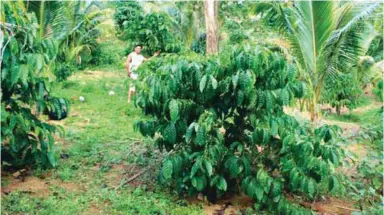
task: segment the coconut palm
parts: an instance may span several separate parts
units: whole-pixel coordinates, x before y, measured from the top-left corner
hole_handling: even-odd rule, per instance
[[[53,24],[55,38],[56,38],[61,42],[60,47],[63,47],[62,52],[65,56],[65,60],[68,61],[75,59],[78,64],[81,64],[83,58],[87,57],[89,58],[92,51],[96,45],[96,39],[102,30],[99,26],[112,11],[103,9],[102,9],[98,2],[78,1],[70,1],[68,2],[64,2],[64,6],[59,8]]]
[[[101,4],[99,2],[89,1],[68,1],[64,2],[58,1],[42,1],[27,1],[25,2],[27,10],[34,12],[38,18],[39,26],[39,33],[41,38],[53,38],[58,44],[62,53],[60,54],[65,56],[65,61],[70,61],[75,58],[78,63],[81,63],[82,56],[89,56],[95,45],[95,38],[100,34],[103,29],[112,29],[110,28],[106,28],[105,24],[106,17],[113,12],[110,10],[103,9]],[[103,28],[98,27],[103,23]]]
[[[308,104],[311,120],[315,120],[318,116],[319,111],[317,106],[327,77],[331,77],[336,74],[355,65],[362,53],[363,49],[363,36],[366,29],[364,24],[364,20],[374,16],[381,4],[377,3],[373,4],[360,4],[349,2],[321,1],[297,1],[286,4],[262,3],[261,11],[267,11],[266,16],[285,27],[287,33],[283,35],[289,40],[290,52],[293,56],[299,70],[310,89],[310,97]]]

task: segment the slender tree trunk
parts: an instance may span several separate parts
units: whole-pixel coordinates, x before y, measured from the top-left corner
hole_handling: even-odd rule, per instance
[[[317,105],[317,100],[318,102],[316,95],[315,96],[315,97],[309,100],[308,109],[309,107],[310,116],[310,120],[313,122],[317,120],[319,115],[319,113]]]
[[[44,16],[45,4],[44,0],[41,1],[40,10],[39,24],[40,30],[39,28],[40,41],[43,37],[45,32],[43,31],[45,30],[44,27],[44,18],[45,18]]]
[[[218,24],[218,11],[219,1],[211,0],[204,0],[205,15],[206,31],[206,50],[207,54],[217,54],[219,50],[219,44],[218,29],[219,31]]]
[[[336,108],[337,115],[341,115],[341,106],[337,105]]]

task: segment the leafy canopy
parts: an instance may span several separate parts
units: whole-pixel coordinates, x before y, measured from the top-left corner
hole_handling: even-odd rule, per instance
[[[53,167],[57,165],[57,161],[54,152],[54,142],[53,135],[57,128],[42,121],[35,115],[30,110],[37,107],[37,113],[46,111],[55,113],[60,119],[63,111],[69,111],[69,105],[68,101],[59,98],[49,97],[50,89],[50,70],[54,63],[57,52],[57,48],[51,39],[39,37],[38,30],[37,20],[34,13],[30,13],[26,12],[23,2],[5,2],[1,16],[5,18],[5,23],[1,24],[1,29],[5,35],[4,39],[6,44],[3,48],[1,67],[1,136],[2,142],[1,146],[2,160],[7,162],[15,166],[21,166],[26,164],[33,165],[39,164],[45,167]]]
[[[130,44],[129,50],[133,50],[133,46],[138,45],[143,45],[143,52],[148,55],[153,55],[156,51],[167,52],[179,52],[181,47],[179,42],[172,32],[172,24],[169,16],[165,13],[153,13],[145,14],[143,8],[136,2],[120,2],[116,10],[114,17],[118,32],[123,40],[128,41]]]
[[[298,65],[302,79],[306,80],[312,95],[309,101],[309,108],[312,120],[316,119],[319,110],[317,104],[320,100],[321,93],[325,85],[325,81],[332,78],[335,79],[337,74],[353,67],[363,53],[365,30],[366,26],[364,21],[376,15],[380,5],[379,3],[360,3],[346,2],[324,1],[297,1],[284,4],[274,2],[262,3],[256,8],[256,12],[265,12],[264,16],[269,23],[273,23],[281,29],[285,29],[284,37],[289,41],[289,51]]]
[[[293,103],[294,99],[303,96],[303,84],[296,79],[297,72],[295,66],[288,63],[282,55],[265,47],[235,47],[230,55],[223,54],[219,57],[204,58],[193,56],[166,56],[141,67],[143,85],[139,92],[136,103],[150,119],[138,121],[134,127],[144,135],[153,138],[160,149],[171,151],[170,155],[164,160],[160,174],[161,181],[175,186],[180,193],[196,194],[201,191],[212,201],[228,192],[237,192],[239,188],[255,200],[258,207],[275,211],[280,214],[306,214],[311,212],[290,203],[284,196],[285,190],[312,199],[321,191],[320,187],[325,185],[332,192],[339,192],[343,190],[340,180],[335,174],[335,167],[342,165],[343,151],[339,148],[338,127],[326,126],[313,130],[301,125],[292,117],[285,114],[282,107]]]

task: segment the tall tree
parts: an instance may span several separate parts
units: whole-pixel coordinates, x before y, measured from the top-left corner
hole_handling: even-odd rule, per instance
[[[219,28],[218,23],[218,11],[219,1],[211,0],[205,0],[204,3],[205,13],[206,33],[206,41],[207,39],[206,48],[207,54],[217,54],[219,50],[219,39],[218,32]]]

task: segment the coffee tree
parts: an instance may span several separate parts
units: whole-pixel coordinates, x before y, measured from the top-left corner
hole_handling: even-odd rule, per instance
[[[4,45],[1,50],[2,57],[1,66],[1,149],[2,161],[6,161],[14,166],[19,167],[27,165],[40,165],[44,167],[53,167],[57,165],[57,162],[54,149],[54,140],[53,135],[56,131],[56,127],[44,122],[37,117],[38,114],[44,112],[53,113],[59,118],[63,118],[62,113],[68,111],[69,102],[66,100],[49,96],[50,90],[50,78],[49,80],[50,69],[53,65],[57,51],[56,47],[53,40],[39,37],[37,20],[34,13],[30,13],[26,12],[23,2],[8,2],[3,5],[2,16],[6,21],[1,23],[1,30],[4,34]],[[32,109],[37,111],[32,113]]]
[[[321,102],[329,104],[336,109],[336,112],[339,116],[341,113],[341,109],[346,106],[350,110],[354,108],[358,105],[360,97],[364,94],[359,84],[357,77],[356,71],[345,74],[341,73],[337,74],[333,77],[326,80],[326,84],[327,88],[323,91],[322,95]]]
[[[164,183],[174,185],[179,192],[191,195],[203,192],[211,202],[227,193],[243,192],[254,199],[256,208],[270,210],[280,214],[306,214],[311,212],[291,202],[286,196],[290,193],[300,195],[309,200],[326,191],[338,193],[344,191],[339,177],[335,176],[335,168],[342,164],[344,154],[340,147],[339,128],[327,125],[314,130],[307,126],[303,126],[292,117],[284,113],[283,107],[293,103],[295,98],[303,97],[304,89],[302,83],[297,81],[295,67],[287,62],[282,55],[265,47],[258,46],[253,48],[235,48],[232,54],[209,58],[170,56],[155,60],[141,68],[138,72],[145,73],[136,103],[150,119],[138,121],[134,127],[144,135],[153,138],[160,149],[170,151],[169,156],[163,161],[159,179]]]
[[[143,45],[143,52],[148,55],[152,55],[157,51],[172,53],[180,51],[181,47],[180,43],[172,30],[172,26],[173,24],[167,14],[163,13],[153,13],[145,14],[143,9],[137,2],[119,2],[114,17],[116,25],[117,31],[121,39],[129,42],[130,47],[128,47],[131,52],[135,45]]]

